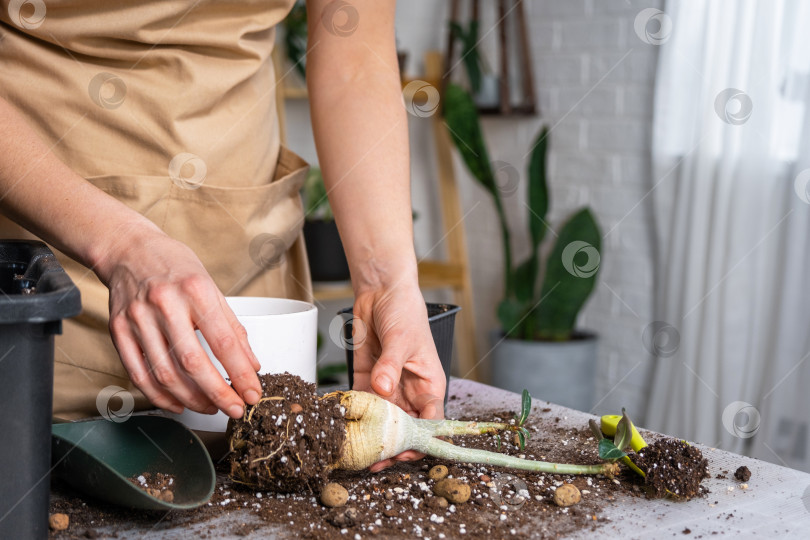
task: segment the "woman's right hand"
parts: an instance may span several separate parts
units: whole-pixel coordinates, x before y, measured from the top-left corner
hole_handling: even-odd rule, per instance
[[[198,412],[211,414],[221,410],[234,419],[242,416],[245,403],[254,404],[261,398],[261,387],[256,373],[260,366],[248,343],[246,331],[227,304],[224,297],[191,249],[154,228],[147,226],[136,238],[117,249],[112,249],[96,268],[96,272],[110,290],[110,332],[124,366],[133,382],[155,406],[180,413],[184,407]],[[233,388],[226,383],[203,349],[195,333],[198,328],[229,375]]]

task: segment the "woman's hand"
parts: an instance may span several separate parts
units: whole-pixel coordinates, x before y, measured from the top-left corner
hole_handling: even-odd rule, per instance
[[[115,345],[133,382],[156,406],[180,412],[184,406],[199,412],[215,412],[217,407],[233,417],[241,416],[244,400],[252,404],[258,401],[261,389],[256,373],[259,363],[249,349],[245,332],[195,254],[186,246],[168,237],[149,220],[92,185],[67,167],[34,132],[16,109],[0,97],[0,124],[4,129],[4,137],[0,141],[0,210],[35,234],[93,270],[110,290],[110,328]],[[195,334],[195,328],[200,330],[229,374],[237,393],[225,382],[204,352]]]
[[[219,410],[234,418],[242,417],[245,402],[253,405],[260,399],[261,389],[256,372],[261,366],[248,345],[246,332],[199,260],[190,248],[155,229],[148,228],[125,247],[112,251],[96,269],[99,276],[110,290],[110,332],[123,363],[132,381],[155,406],[181,413],[184,407],[199,412],[212,414]],[[229,375],[233,388],[228,385],[214,366],[198,341],[195,329],[199,329]]]
[[[439,360],[428,323],[425,302],[417,285],[413,283],[384,287],[358,295],[354,304],[353,319],[354,389],[368,391],[388,399],[413,416],[435,419],[443,418],[443,402],[446,389],[446,378]],[[412,450],[370,467],[372,471],[377,471],[392,464],[396,461],[418,459],[422,455]]]

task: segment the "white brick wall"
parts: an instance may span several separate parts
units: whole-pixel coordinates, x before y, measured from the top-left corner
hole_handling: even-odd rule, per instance
[[[553,225],[584,203],[592,206],[605,234],[600,282],[581,319],[581,326],[596,330],[601,336],[596,413],[618,412],[625,405],[641,423],[646,397],[645,389],[651,364],[640,339],[644,326],[651,321],[653,277],[649,234],[650,216],[642,200],[652,183],[649,159],[653,87],[657,55],[657,47],[644,43],[634,34],[633,21],[641,8],[661,7],[662,1],[592,0],[527,0],[535,73],[542,118],[485,119],[484,128],[492,159],[510,162],[525,176],[525,155],[542,122],[552,127],[550,163],[551,215]],[[469,177],[460,162],[456,161],[463,203],[469,214],[465,223],[474,282],[479,351],[483,357],[490,349],[488,332],[497,325],[494,311],[501,294],[501,250],[496,218],[489,198]],[[422,255],[439,241],[439,218],[435,198],[435,162],[428,120],[410,118],[414,206],[421,216],[416,224],[417,251]],[[408,70],[413,77],[422,72],[422,60],[425,50],[444,48],[446,41],[447,2],[413,0],[398,3],[397,35],[401,47],[410,51]],[[514,233],[515,253],[521,258],[527,251],[525,187],[505,200]],[[493,47],[497,32],[485,36],[481,48],[492,66],[498,58]],[[482,3],[482,36],[490,28],[495,11],[487,2]],[[291,126],[305,118],[293,105],[289,120]],[[441,253],[441,246],[430,255]]]

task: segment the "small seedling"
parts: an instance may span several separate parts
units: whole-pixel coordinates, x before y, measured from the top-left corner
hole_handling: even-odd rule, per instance
[[[614,462],[621,459],[623,463],[635,472],[643,477],[646,476],[644,472],[634,464],[624,450],[628,447],[632,438],[633,425],[624,408],[622,410],[622,417],[616,427],[616,432],[612,441],[604,436],[597,422],[593,418],[589,422],[589,426],[598,441],[598,454],[601,459],[610,462]]]

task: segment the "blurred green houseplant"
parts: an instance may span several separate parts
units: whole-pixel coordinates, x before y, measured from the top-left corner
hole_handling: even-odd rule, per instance
[[[510,228],[508,224],[501,194],[483,136],[475,103],[469,94],[458,85],[448,84],[444,99],[444,114],[452,138],[463,160],[473,177],[492,197],[499,220],[502,238],[504,259],[504,296],[497,309],[500,324],[507,337],[523,340],[550,341],[568,341],[575,336],[574,328],[577,316],[595,286],[601,246],[601,233],[591,211],[586,207],[575,212],[563,225],[546,261],[542,283],[538,291],[537,286],[541,269],[539,250],[548,229],[546,218],[549,206],[549,196],[546,178],[546,158],[549,132],[543,127],[533,144],[528,167],[527,205],[531,252],[528,258],[515,266],[513,262]]]

